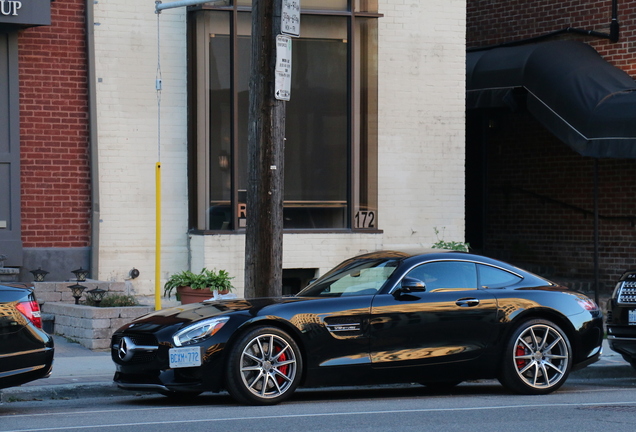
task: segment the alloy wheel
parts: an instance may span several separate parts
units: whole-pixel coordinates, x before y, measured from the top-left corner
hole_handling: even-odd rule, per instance
[[[255,337],[247,343],[241,354],[240,363],[240,374],[244,385],[252,394],[260,398],[267,399],[277,398],[289,390],[293,383],[297,372],[297,359],[294,350],[286,340],[277,334],[263,334]]]
[[[517,338],[514,344],[513,360],[518,377],[528,386],[537,389],[549,389],[561,381],[568,372],[570,359],[567,340],[554,327],[544,324],[534,324],[523,330]]]

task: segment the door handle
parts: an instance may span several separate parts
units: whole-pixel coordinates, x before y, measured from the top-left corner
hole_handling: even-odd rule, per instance
[[[462,307],[471,307],[479,305],[480,302],[479,299],[473,298],[463,298],[465,299],[460,299],[456,301],[456,305]]]

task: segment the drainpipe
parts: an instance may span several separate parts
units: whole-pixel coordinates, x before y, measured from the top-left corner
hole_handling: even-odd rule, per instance
[[[612,0],[612,17],[611,21],[610,26],[609,40],[614,43],[618,42],[619,38],[619,29],[618,16],[617,18],[618,12],[618,0]]]
[[[86,41],[87,63],[88,112],[89,120],[89,147],[91,190],[91,233],[90,264],[91,276],[94,280],[99,278],[99,249],[100,217],[99,184],[98,146],[97,131],[96,100],[96,91],[95,86],[96,80],[94,46],[94,4],[95,0],[86,0]]]

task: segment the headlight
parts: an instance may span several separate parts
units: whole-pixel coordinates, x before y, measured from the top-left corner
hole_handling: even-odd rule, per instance
[[[217,318],[212,318],[204,320],[188,326],[176,333],[173,337],[174,344],[179,347],[181,346],[188,345],[200,342],[212,336],[222,328],[229,319],[229,317],[219,317]]]

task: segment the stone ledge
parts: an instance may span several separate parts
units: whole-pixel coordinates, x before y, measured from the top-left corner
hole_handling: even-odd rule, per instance
[[[35,292],[36,297],[39,303],[59,302],[66,303],[74,303],[75,299],[72,297],[72,293],[68,286],[78,283],[74,281],[54,282],[32,282]],[[92,280],[88,280],[79,284],[85,286],[84,295],[88,291],[97,288],[105,289],[109,294],[131,294],[132,288],[128,282],[109,282]]]
[[[155,311],[153,306],[107,307],[98,307],[61,303],[55,303],[47,302],[42,305],[42,313],[55,316],[54,333],[76,340],[83,346],[92,350],[104,350],[109,348],[112,332],[134,318]]]

